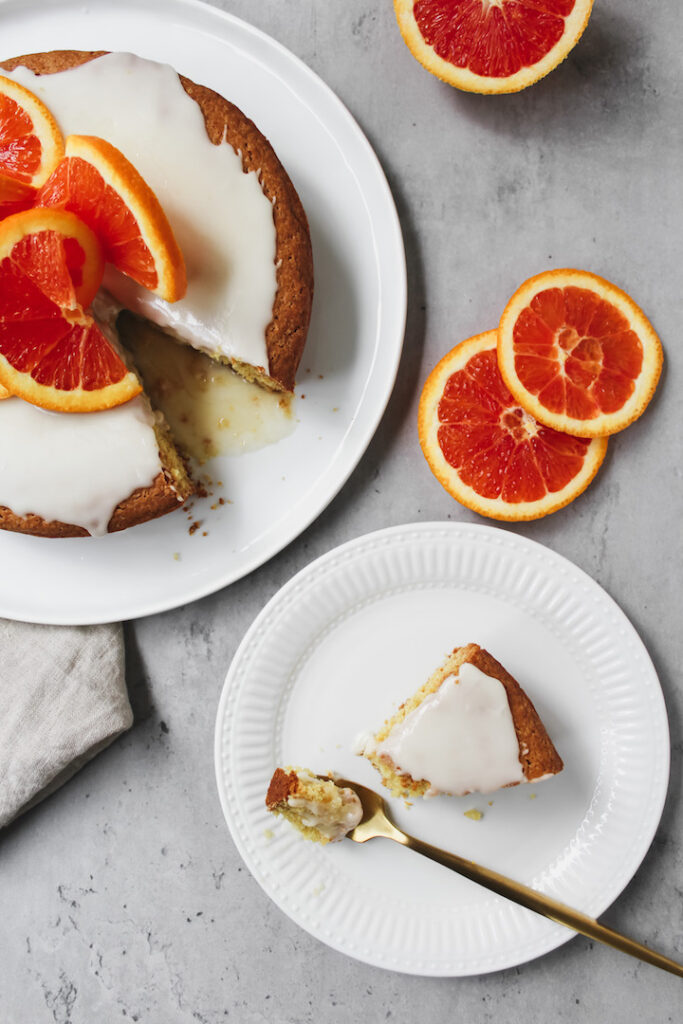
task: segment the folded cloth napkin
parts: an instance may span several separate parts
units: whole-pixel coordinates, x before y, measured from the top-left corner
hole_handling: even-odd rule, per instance
[[[54,791],[132,724],[133,717],[125,685],[124,654],[122,630],[120,624],[83,627],[44,626],[0,620],[0,827]]]

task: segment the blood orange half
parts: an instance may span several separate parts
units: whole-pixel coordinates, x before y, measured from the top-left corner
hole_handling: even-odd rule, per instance
[[[505,386],[497,366],[497,331],[490,331],[464,341],[445,356],[428,377],[421,396],[418,418],[419,437],[423,452],[433,473],[448,492],[465,506],[487,517],[511,521],[532,520],[549,514],[567,505],[586,489],[603,461],[607,446],[607,439],[588,440],[560,433],[539,424],[521,408]]]
[[[465,91],[484,93],[502,93],[518,91],[532,84],[548,73],[567,56],[582,34],[590,16],[593,0],[394,0],[396,15],[403,38],[417,60],[437,77]]]
[[[40,206],[68,209],[78,215],[94,232],[102,244],[106,260],[135,281],[171,303],[182,297],[186,289],[186,275],[184,261],[170,225],[156,195],[135,168],[119,150],[105,140],[90,136],[69,136],[66,143],[66,155],[39,193],[37,201]]]
[[[101,280],[103,263],[99,245],[92,232],[73,215],[62,211],[36,209],[17,214],[0,223],[0,385],[10,393],[47,409],[76,412],[94,411],[121,404],[140,392],[141,386],[135,374],[129,371],[113,343],[84,311],[78,300],[79,296],[90,301]]]
[[[604,279],[586,271],[565,269],[541,273],[522,284],[505,308],[498,331],[498,359],[503,380],[520,405],[537,420],[554,429],[586,437],[606,436],[621,430],[640,416],[653,396],[661,372],[663,357],[660,341],[643,312],[628,295]]]

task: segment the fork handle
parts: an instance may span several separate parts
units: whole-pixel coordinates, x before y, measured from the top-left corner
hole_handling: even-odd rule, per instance
[[[596,920],[567,906],[551,897],[458,855],[448,852],[401,832],[397,829],[393,839],[469,879],[510,900],[551,920],[566,926],[584,935],[683,978],[683,965],[601,924]]]

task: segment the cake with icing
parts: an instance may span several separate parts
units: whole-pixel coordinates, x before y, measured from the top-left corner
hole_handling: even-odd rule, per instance
[[[306,769],[290,767],[276,769],[270,782],[266,797],[266,806],[269,811],[285,818],[308,839],[324,844],[341,840],[361,821],[363,812],[360,800],[352,789],[340,786],[332,779],[315,775]]]
[[[106,138],[134,164],[159,198],[183,252],[189,281],[186,295],[170,304],[108,266],[99,302],[114,326],[119,309],[127,309],[182,341],[229,365],[248,380],[275,391],[292,392],[308,329],[313,289],[311,245],[306,216],[293,186],[267,139],[240,110],[217,93],[177,74],[171,67],[126,54],[97,51],[55,51],[15,57],[0,64],[4,72],[36,94],[53,113],[63,134],[89,134]],[[0,527],[47,536],[76,536],[122,529],[177,508],[195,489],[162,417],[143,399],[116,413],[58,414],[20,408],[20,399],[0,400]],[[27,431],[26,461],[35,456],[36,478],[28,482],[8,439],[20,437]],[[129,466],[123,473],[107,472],[115,450]],[[49,472],[38,454],[44,450],[52,453]],[[99,463],[95,454],[86,433],[101,444]],[[69,435],[72,445],[58,445],[56,438]],[[55,416],[78,419],[56,426]],[[81,465],[83,481],[70,487]],[[127,458],[120,449],[125,438],[129,447]],[[89,458],[98,471],[88,474]],[[149,455],[156,439],[156,461]]]
[[[194,492],[195,487],[161,417],[153,411],[143,394],[113,409],[90,413],[49,412],[13,396],[0,402],[0,528],[45,537],[96,536],[116,532],[175,510]]]
[[[519,684],[491,654],[476,644],[469,644],[455,649],[417,692],[405,702],[363,746],[361,752],[381,774],[383,783],[394,795],[408,799],[442,793],[457,796],[475,792],[490,793],[500,788],[541,781],[561,771],[563,764],[532,702]]]

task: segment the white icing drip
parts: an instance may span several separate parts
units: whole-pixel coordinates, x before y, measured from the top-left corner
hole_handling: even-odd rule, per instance
[[[157,195],[169,219],[184,256],[188,275],[188,294],[177,303],[169,304],[108,267],[106,287],[128,308],[144,316],[195,347],[268,369],[265,332],[270,321],[277,287],[275,262],[276,242],[272,205],[261,190],[258,172],[243,173],[241,159],[228,144],[213,145],[208,138],[199,106],[186,94],[173,68],[126,54],[107,55],[74,69],[40,77],[21,67],[8,74],[40,97],[56,117],[63,134],[88,134],[101,136],[116,146],[133,163]]]
[[[17,515],[37,514],[47,521],[55,520],[83,527],[94,535],[104,535],[115,507],[138,488],[150,485],[162,469],[153,424],[153,416],[145,399],[138,397],[114,409],[93,413],[61,413],[46,411],[14,397],[0,402],[0,505],[8,507]]]
[[[458,795],[474,792],[491,792],[505,785],[526,781],[519,758],[519,745],[504,685],[496,679],[486,675],[473,665],[466,663],[460,667],[458,676],[448,676],[436,692],[427,697],[390,731],[389,736],[375,747],[377,756],[388,755],[398,772],[407,772],[416,780],[428,780],[431,784],[429,796],[441,792]]]

